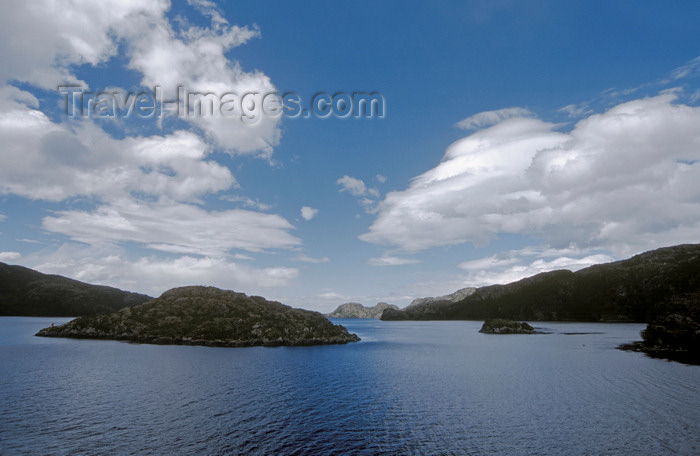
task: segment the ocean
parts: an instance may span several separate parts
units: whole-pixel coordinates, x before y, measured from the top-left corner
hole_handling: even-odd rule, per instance
[[[0,455],[508,455],[700,455],[700,368],[615,349],[620,344],[638,340],[642,324],[530,323],[549,334],[525,335],[480,335],[481,322],[385,322],[374,320],[333,320],[361,336],[362,342],[336,346],[223,348],[147,345],[113,341],[42,338],[32,336],[40,329],[69,319],[2,317],[0,325]]]

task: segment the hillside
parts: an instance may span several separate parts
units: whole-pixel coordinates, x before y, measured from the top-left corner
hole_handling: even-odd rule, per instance
[[[37,336],[107,339],[122,340],[143,343],[219,346],[237,347],[244,346],[256,346],[341,344],[360,340],[355,334],[351,334],[342,326],[333,324],[318,312],[297,309],[257,296],[252,296],[212,287],[193,286],[173,289],[146,303],[126,308],[114,313],[82,317],[60,326],[42,329]]]
[[[339,306],[331,313],[327,315],[328,318],[349,319],[357,318],[358,319],[379,319],[383,313],[387,308],[398,309],[396,305],[389,304],[384,302],[379,303],[372,307],[367,307],[361,304],[353,302],[349,302]]]
[[[28,268],[0,263],[0,316],[81,316],[113,311],[148,301],[151,297],[144,295],[120,290],[112,287],[93,285],[56,275],[48,275]]]
[[[483,320],[491,318],[544,321],[615,321],[648,322],[674,312],[689,316],[697,320],[700,303],[700,243],[663,248],[640,254],[626,260],[592,266],[575,272],[561,270],[544,273],[505,285],[496,285],[478,288],[470,295],[456,302],[433,305],[429,302],[399,310],[386,310],[382,316],[382,320]]]

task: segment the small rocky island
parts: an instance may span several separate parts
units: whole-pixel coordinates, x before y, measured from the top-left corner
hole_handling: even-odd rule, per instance
[[[268,301],[264,298],[211,287],[192,286],[172,289],[163,293],[160,297],[139,305],[122,309],[117,312],[81,317],[60,326],[46,328],[39,331],[36,336],[123,340],[140,343],[217,346],[232,347],[259,346],[293,346],[343,344],[360,340],[358,336],[349,332],[342,325],[334,325],[318,312],[292,308],[278,302]]]
[[[350,302],[338,306],[332,313],[327,315],[328,318],[347,319],[379,319],[386,309],[393,309],[398,310],[398,306],[382,302],[381,302],[372,307],[367,307],[359,303],[354,302]]]
[[[479,332],[487,334],[535,334],[536,332],[534,328],[525,322],[519,322],[511,320],[501,319],[490,319],[485,321]]]

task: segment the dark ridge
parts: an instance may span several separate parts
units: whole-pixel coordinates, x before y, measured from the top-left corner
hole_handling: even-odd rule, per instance
[[[486,320],[491,318],[536,321],[637,322],[648,322],[672,313],[691,315],[696,313],[700,302],[700,244],[663,248],[637,255],[629,259],[611,263],[592,266],[576,272],[561,270],[539,274],[507,285],[495,285],[479,288],[472,294],[457,302],[441,302],[436,305],[427,304],[398,310],[387,309],[382,316],[382,320]]]
[[[110,287],[89,284],[57,275],[49,275],[24,267],[0,263],[0,316],[82,316],[114,311],[148,301],[151,297],[141,294],[124,291]]]

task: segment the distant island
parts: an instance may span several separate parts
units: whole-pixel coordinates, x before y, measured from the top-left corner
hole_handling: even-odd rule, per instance
[[[335,325],[318,312],[292,308],[278,302],[268,301],[264,298],[211,287],[193,286],[172,289],[163,293],[160,297],[132,307],[128,307],[112,313],[80,317],[63,325],[42,329],[35,335],[46,337],[61,337],[121,340],[142,343],[216,346],[229,347],[260,346],[289,346],[343,344],[360,340],[358,336],[350,333],[343,326]]]
[[[380,319],[385,309],[394,309],[398,310],[398,306],[382,302],[379,303],[372,307],[367,307],[359,303],[354,302],[350,302],[338,306],[332,313],[325,315],[329,318],[344,319]]]
[[[532,326],[525,322],[519,322],[511,320],[501,319],[490,319],[485,321],[479,332],[487,334],[535,334],[536,332]]]
[[[146,295],[124,291],[106,286],[92,285],[57,275],[49,275],[24,267],[0,263],[0,316],[23,316],[74,317],[115,311],[127,307],[143,303],[153,298]]]

